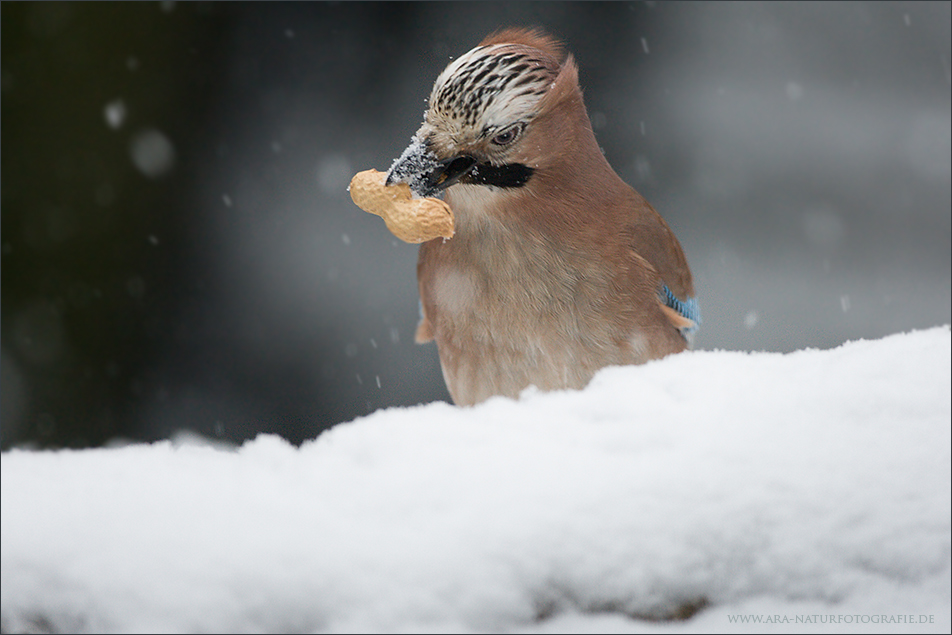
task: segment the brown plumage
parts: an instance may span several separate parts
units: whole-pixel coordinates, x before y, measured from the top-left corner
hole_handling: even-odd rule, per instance
[[[426,117],[409,148],[390,170],[390,181],[407,181],[419,195],[443,192],[456,217],[456,236],[423,243],[419,252],[418,275],[423,315],[417,333],[418,343],[436,339],[445,381],[456,404],[474,404],[494,395],[515,396],[530,384],[544,390],[584,387],[598,369],[610,365],[638,364],[684,350],[699,320],[691,274],[679,242],[659,214],[612,170],[597,144],[582,98],[576,64],[555,39],[536,30],[508,29],[487,37],[479,46],[449,65],[434,84]]]

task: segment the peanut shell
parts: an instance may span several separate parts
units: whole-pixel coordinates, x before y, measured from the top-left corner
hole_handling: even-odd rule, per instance
[[[355,204],[365,211],[382,217],[387,227],[393,235],[407,243],[420,243],[440,237],[451,238],[454,234],[454,219],[452,211],[446,203],[438,199],[430,198],[413,198],[409,186],[404,183],[385,185],[386,173],[371,169],[360,172],[353,177],[349,189],[351,197]]]

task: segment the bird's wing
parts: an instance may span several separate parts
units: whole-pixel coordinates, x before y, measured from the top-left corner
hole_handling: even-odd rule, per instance
[[[677,297],[663,281],[658,296],[663,312],[667,318],[683,335],[692,334],[698,330],[701,320],[699,306],[696,298],[690,297],[683,300]]]
[[[639,259],[643,260],[658,277],[657,299],[664,315],[685,337],[697,331],[701,322],[700,312],[697,300],[694,296],[693,280],[683,251],[675,236],[661,216],[645,201],[641,198],[636,220],[632,226],[630,243]]]

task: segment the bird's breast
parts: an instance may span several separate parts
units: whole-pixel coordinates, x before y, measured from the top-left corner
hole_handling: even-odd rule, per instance
[[[476,403],[496,394],[515,396],[530,384],[545,390],[583,387],[601,366],[630,363],[630,333],[625,333],[626,309],[603,265],[577,253],[567,252],[548,237],[529,232],[482,208],[483,217],[467,231],[465,221],[453,240],[428,243],[421,247],[419,274],[424,304],[438,347],[445,379],[455,402],[462,404]],[[451,203],[458,219],[463,219],[468,211],[458,199]]]

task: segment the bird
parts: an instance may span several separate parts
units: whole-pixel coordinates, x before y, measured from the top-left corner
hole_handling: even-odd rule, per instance
[[[454,212],[456,234],[450,239],[437,238],[420,244],[417,269],[421,316],[414,338],[418,343],[436,341],[443,377],[455,405],[474,405],[496,396],[516,398],[531,385],[542,391],[583,389],[600,369],[608,366],[641,364],[689,349],[701,321],[692,275],[682,248],[670,227],[652,206],[614,172],[597,142],[579,84],[577,63],[561,41],[540,28],[510,27],[491,33],[470,51],[450,62],[433,84],[422,124],[387,172],[386,184],[407,183],[415,196],[442,198]]]

